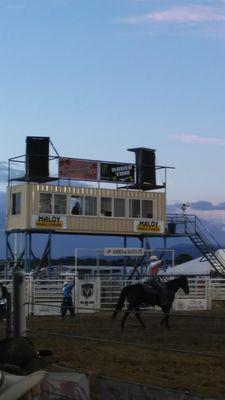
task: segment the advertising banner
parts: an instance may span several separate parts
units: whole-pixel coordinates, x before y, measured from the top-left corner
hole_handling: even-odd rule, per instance
[[[134,220],[134,232],[156,233],[163,234],[164,232],[164,225],[163,221],[157,221],[153,219],[136,219],[138,220]]]
[[[118,163],[119,164],[113,163],[100,163],[100,180],[105,181],[128,183],[133,183],[134,181],[134,165],[130,164],[126,164]]]
[[[141,248],[105,248],[104,251],[104,255],[107,256],[127,256],[125,255],[134,256],[141,256],[145,254],[145,249]]]
[[[40,397],[47,400],[66,399],[71,399],[88,400],[90,399],[89,390],[89,379],[87,375],[74,372],[61,372],[59,373],[49,372],[46,378],[42,381],[41,386],[41,392],[43,397]]]
[[[194,310],[207,310],[208,308],[207,299],[205,298],[199,298],[199,297],[195,299],[192,298],[191,300],[190,298],[186,299],[179,298],[175,299],[173,306],[173,309],[177,311],[177,310],[180,311],[185,310],[183,311]]]
[[[69,158],[61,157],[63,158],[59,158],[59,177],[63,178],[67,178],[80,180],[97,181],[98,177],[98,162],[96,161],[81,160],[77,159]]]
[[[41,228],[58,229],[66,229],[67,227],[66,221],[66,217],[57,215],[33,215],[32,218],[32,228],[38,228],[43,229]]]
[[[87,282],[79,281],[79,279],[76,283],[76,295],[75,293],[76,298],[75,303],[76,301],[76,308],[78,312],[96,312],[96,308],[98,310],[100,306],[100,299],[99,292],[100,294],[99,284],[100,284],[98,280],[91,281]]]
[[[146,386],[129,382],[125,382],[113,379],[103,377],[100,382],[101,384],[101,400],[203,400],[202,395],[201,397],[193,395],[187,390],[176,391],[171,389],[163,389],[155,387]],[[204,400],[209,400],[209,398],[204,397]]]

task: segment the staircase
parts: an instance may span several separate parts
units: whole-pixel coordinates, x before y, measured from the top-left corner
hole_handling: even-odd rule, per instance
[[[204,225],[199,218],[194,215],[186,214],[167,214],[167,221],[168,227],[172,226],[169,224],[175,224],[176,228],[176,232],[171,235],[169,232],[169,236],[183,236],[187,236],[203,255],[203,259],[207,260],[211,265],[216,272],[220,275],[225,275],[225,251],[221,249],[220,245],[215,238],[210,232]]]

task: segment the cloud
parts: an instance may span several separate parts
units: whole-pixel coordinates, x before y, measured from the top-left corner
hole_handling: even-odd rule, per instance
[[[9,176],[8,175],[9,171],[8,170],[8,164],[9,163],[0,161],[0,190],[4,189],[8,181]],[[11,166],[10,169],[10,178],[16,178],[20,177],[24,175],[24,170],[22,169],[16,168],[13,166]]]
[[[17,10],[25,8],[25,5],[24,4],[20,4],[10,3],[6,5],[6,8],[10,10]]]
[[[6,162],[1,162],[0,160],[0,182],[7,182],[8,178],[8,167]]]
[[[199,201],[191,203],[191,208],[194,210],[210,211],[212,210],[217,211],[221,210],[225,211],[225,202],[217,203],[219,204],[214,204],[210,202],[206,201]]]
[[[36,0],[0,0],[0,6],[1,6],[8,10],[18,10],[23,9],[29,7],[38,5],[39,2]],[[54,5],[59,5],[59,6],[63,5],[63,6],[70,2],[72,0],[45,0],[45,2],[51,5],[56,6]]]
[[[25,8],[27,0],[0,0],[0,6],[6,9],[11,10],[17,10]]]
[[[225,140],[224,138],[206,137],[197,135],[189,134],[179,134],[174,135],[170,135],[171,139],[177,140],[185,143],[196,144],[214,145],[221,146],[225,146]]]
[[[128,16],[124,18],[119,19],[115,22],[126,24],[130,24],[153,23],[151,22],[160,23],[193,23],[216,22],[225,22],[225,10],[223,6],[217,7],[202,6],[196,5],[192,5],[190,6],[179,6],[173,7],[160,11],[153,12],[140,15]]]
[[[206,221],[212,225],[214,230],[217,226],[218,229],[225,229],[225,203],[223,202],[216,204],[206,201],[198,201],[196,202],[190,203],[190,207],[188,207],[187,212],[187,214],[194,215],[195,215],[203,221]],[[181,214],[181,203],[177,203],[173,204],[169,204],[167,207],[167,212],[171,213],[180,214]]]
[[[198,201],[189,203],[189,207],[187,209],[187,213],[191,214],[193,213],[197,213],[199,212],[211,215],[214,213],[214,216],[217,211],[219,215],[223,215],[225,218],[225,202],[222,202],[215,204],[209,201],[201,200]],[[181,209],[182,203],[177,203],[176,201],[176,203],[168,205],[168,211],[170,212],[181,213]]]

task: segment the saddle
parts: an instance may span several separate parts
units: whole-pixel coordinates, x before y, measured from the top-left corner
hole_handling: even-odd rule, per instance
[[[160,305],[162,306],[168,304],[168,291],[166,286],[165,283],[154,281],[156,280],[149,280],[145,282],[143,286],[145,295],[149,295],[153,292],[154,294],[158,294],[160,298]]]

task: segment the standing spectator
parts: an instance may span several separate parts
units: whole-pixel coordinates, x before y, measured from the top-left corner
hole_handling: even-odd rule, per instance
[[[8,292],[7,288],[4,286],[2,282],[0,282],[0,320],[6,318],[7,312],[7,308]]]
[[[61,307],[61,319],[64,319],[68,310],[70,314],[70,318],[73,318],[75,314],[72,297],[72,289],[74,288],[75,284],[75,280],[68,280],[64,282],[63,289],[63,297]]]
[[[80,213],[80,206],[78,200],[74,205],[71,212],[73,215],[79,215]]]

